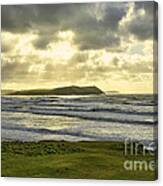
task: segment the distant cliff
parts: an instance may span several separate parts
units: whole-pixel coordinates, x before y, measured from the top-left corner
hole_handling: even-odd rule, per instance
[[[67,86],[69,87],[64,87],[52,89],[42,89],[28,90],[16,91],[9,94],[12,95],[81,95],[98,94],[103,94],[104,92],[97,87],[95,86],[88,86],[84,87],[74,86]]]

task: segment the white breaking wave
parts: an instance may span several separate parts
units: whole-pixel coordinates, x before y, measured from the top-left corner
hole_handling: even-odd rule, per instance
[[[153,96],[147,95],[121,95],[109,96],[103,95],[101,96],[65,96],[22,96],[6,96],[2,97],[2,139],[3,139],[36,140],[50,139],[61,140],[122,140],[127,137],[131,137],[135,139],[152,140],[155,127],[157,126],[157,104]]]

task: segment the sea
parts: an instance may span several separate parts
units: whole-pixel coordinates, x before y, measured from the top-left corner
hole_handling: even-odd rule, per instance
[[[76,96],[1,96],[1,135],[2,141],[10,141],[14,140],[23,141],[40,141],[44,140],[71,141],[124,141],[125,139],[140,140],[148,143],[157,139],[157,96],[151,95],[133,94],[129,95],[125,94],[118,94],[114,95],[106,94],[100,95]]]

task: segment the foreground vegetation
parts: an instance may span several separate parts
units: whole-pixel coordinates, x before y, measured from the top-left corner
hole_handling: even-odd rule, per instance
[[[124,144],[120,142],[59,142],[53,141],[31,142],[2,142],[2,176],[7,177],[27,177],[60,178],[69,178],[76,179],[74,178],[87,179],[123,179],[146,180],[156,180],[156,171],[146,170],[139,170],[133,171],[124,169],[124,161],[129,160],[143,160],[148,161],[155,160],[155,156],[148,153],[144,156],[140,153],[139,155],[135,156],[127,155],[126,157],[124,154]]]

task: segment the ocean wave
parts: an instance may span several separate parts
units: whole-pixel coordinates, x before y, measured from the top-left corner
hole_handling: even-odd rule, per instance
[[[55,115],[62,116],[75,117],[83,119],[101,121],[115,122],[133,124],[142,124],[149,125],[158,123],[156,119],[157,112],[157,106],[151,106],[155,105],[153,97],[149,96],[145,97],[141,96],[107,96],[101,95],[103,96],[97,96],[75,97],[48,97],[44,96],[40,97],[2,97],[2,111],[11,112],[25,112],[33,114],[48,115]]]
[[[101,121],[116,122],[120,123],[133,124],[145,124],[147,125],[156,124],[157,122],[154,118],[153,116],[143,115],[130,115],[123,113],[121,113],[107,112],[107,114],[103,112],[96,111],[91,111],[87,112],[83,111],[74,111],[51,109],[47,109],[43,108],[37,109],[29,108],[31,109],[19,109],[21,108],[14,109],[16,108],[12,109],[10,109],[12,108],[3,110],[3,108],[2,111],[15,112],[25,112],[33,114],[46,115],[55,115],[60,116],[75,117],[83,119]]]

